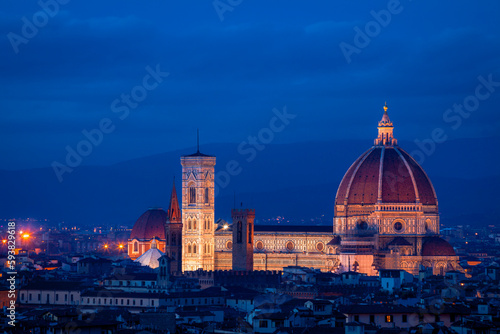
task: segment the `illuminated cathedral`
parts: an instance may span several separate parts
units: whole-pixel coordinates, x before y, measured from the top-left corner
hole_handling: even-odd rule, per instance
[[[386,104],[382,118],[378,125],[378,135],[373,146],[361,155],[349,168],[341,181],[335,198],[333,226],[284,226],[254,225],[255,211],[251,209],[232,210],[233,224],[221,225],[216,224],[214,206],[214,177],[216,158],[198,151],[194,154],[181,157],[182,173],[182,193],[180,207],[174,184],[169,208],[167,212],[160,209],[150,209],[139,218],[133,228],[128,244],[128,253],[131,259],[155,267],[143,261],[154,261],[164,254],[171,260],[170,271],[219,270],[280,270],[288,266],[301,266],[319,269],[326,272],[355,271],[375,276],[380,269],[402,269],[416,275],[422,267],[432,268],[434,274],[442,274],[451,270],[459,270],[458,259],[452,246],[439,236],[439,216],[437,196],[429,178],[423,169],[409,154],[399,147],[393,133],[394,127],[388,115]]]

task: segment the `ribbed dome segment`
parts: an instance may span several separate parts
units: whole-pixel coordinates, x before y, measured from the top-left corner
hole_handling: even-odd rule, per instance
[[[336,205],[353,204],[371,205],[378,202],[383,203],[414,203],[419,202],[426,205],[438,205],[434,189],[428,177],[421,167],[408,153],[396,146],[374,146],[360,156],[347,171],[338,189],[336,200]]]
[[[153,208],[155,209],[150,209],[143,214],[139,218],[134,225],[131,234],[130,239],[145,239],[150,240],[154,238],[165,240],[165,223],[167,220],[167,213],[163,209],[157,208]]]
[[[438,237],[429,237],[424,239],[424,242],[422,248],[422,256],[457,256],[452,246],[445,240]]]

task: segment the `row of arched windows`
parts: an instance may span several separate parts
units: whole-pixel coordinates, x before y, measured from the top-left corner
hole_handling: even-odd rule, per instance
[[[186,254],[197,254],[198,250],[198,248],[196,243],[188,243],[186,247]],[[211,254],[213,250],[213,249],[212,245],[208,244],[204,244],[203,251],[204,254]]]
[[[188,203],[191,204],[196,204],[197,202],[197,191],[195,186],[194,185],[190,185],[188,188]],[[208,187],[206,188],[204,188],[204,196],[203,201],[205,204],[209,204],[210,202],[210,195],[209,197],[210,191]]]
[[[211,221],[210,219],[205,219],[204,222],[204,229],[206,230],[210,230],[212,226]]]
[[[187,229],[190,230],[192,229],[195,230],[197,229],[197,221],[196,219],[190,220],[192,219],[188,219],[187,222]]]
[[[187,222],[187,229],[190,230],[196,230],[198,227],[197,220],[195,219],[188,219]],[[204,219],[203,226],[204,229],[207,230],[211,230],[213,225],[210,219]]]
[[[186,253],[189,254],[196,254],[197,252],[197,245],[195,243],[191,244],[189,244],[191,243],[187,244]]]

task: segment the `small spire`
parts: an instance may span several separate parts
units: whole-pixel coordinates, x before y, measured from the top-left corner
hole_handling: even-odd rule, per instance
[[[175,176],[174,178],[172,192],[169,207],[167,213],[167,221],[170,222],[180,222],[181,220],[181,213],[177,196],[175,184]]]
[[[384,114],[387,114],[388,107],[387,106],[387,102],[385,102],[385,104],[383,108],[384,108]]]

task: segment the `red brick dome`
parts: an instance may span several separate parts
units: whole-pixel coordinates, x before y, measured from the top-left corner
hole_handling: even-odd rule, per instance
[[[422,256],[457,256],[452,246],[445,240],[438,237],[427,237],[429,238],[424,238],[423,242],[422,251]]]
[[[375,145],[364,153],[353,163],[344,176],[337,191],[336,204],[341,205],[357,204],[370,205],[375,204],[380,199],[382,203],[414,203],[419,202],[425,205],[437,205],[437,200],[435,192],[430,180],[420,165],[406,152],[398,146],[379,146]]]
[[[353,163],[344,176],[338,189],[335,201],[336,205],[372,205],[376,203],[389,204],[412,204],[419,203],[436,207],[432,210],[437,213],[437,198],[432,183],[420,165],[406,152],[397,145],[397,141],[393,135],[393,125],[387,113],[387,103],[384,107],[384,114],[378,125],[378,136],[374,142],[374,146],[364,153]]]
[[[140,216],[134,225],[131,234],[130,239],[143,239],[150,240],[154,238],[165,240],[165,223],[168,217],[167,212],[160,208],[154,208],[150,209]]]

